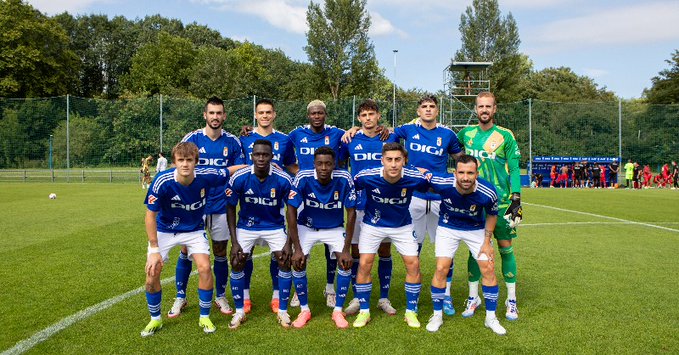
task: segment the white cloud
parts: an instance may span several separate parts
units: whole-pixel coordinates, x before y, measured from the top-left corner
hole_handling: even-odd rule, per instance
[[[67,11],[72,14],[81,12],[86,9],[91,5],[95,3],[104,3],[111,2],[111,0],[63,0],[59,1],[51,0],[27,0],[28,3],[40,11],[49,15],[55,15]]]
[[[673,1],[671,2],[659,2],[623,7],[615,9],[607,8],[588,15],[556,21],[531,30],[527,34],[527,43],[531,43],[538,47],[538,51],[568,50],[576,48],[606,45],[616,45],[645,44],[651,42],[679,40],[679,2]]]
[[[407,37],[407,34],[403,31],[397,28],[388,20],[383,17],[377,12],[371,10],[370,14],[371,20],[371,26],[369,32],[369,36],[383,36],[392,34],[396,34],[403,38]]]
[[[296,0],[196,0],[191,1],[215,6],[220,10],[237,12],[252,15],[261,18],[273,26],[292,33],[303,34],[307,31],[306,16],[306,11],[308,2]]]

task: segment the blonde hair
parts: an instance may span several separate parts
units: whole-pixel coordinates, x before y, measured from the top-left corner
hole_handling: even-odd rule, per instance
[[[173,147],[172,152],[172,157],[173,163],[178,156],[190,157],[194,157],[195,161],[197,162],[199,158],[199,152],[198,148],[194,143],[190,142],[181,142]]]
[[[493,93],[488,91],[483,91],[485,92],[480,92],[477,96],[476,100],[477,100],[478,103],[478,98],[483,98],[488,97],[493,99],[493,102],[495,106],[496,104],[496,99]]]

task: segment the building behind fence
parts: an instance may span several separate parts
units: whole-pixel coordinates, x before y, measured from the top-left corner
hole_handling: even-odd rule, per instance
[[[26,171],[33,169],[55,169],[76,180],[88,169],[108,170],[110,179],[120,167],[138,167],[141,158],[162,151],[166,153],[188,132],[205,126],[202,114],[204,102],[200,100],[160,96],[127,100],[105,100],[66,96],[50,98],[24,99],[0,99],[0,169],[18,176],[26,176]],[[522,152],[522,167],[527,167],[531,156],[596,156],[621,157],[624,161],[631,159],[655,168],[679,157],[679,105],[649,105],[636,102],[560,103],[532,100],[526,100],[519,102],[498,104],[497,123],[513,130]],[[225,101],[226,118],[225,129],[237,135],[242,125],[252,125],[255,97]],[[278,130],[286,133],[298,126],[306,123],[306,101],[276,101],[277,119],[275,125]],[[345,129],[357,124],[356,110],[362,99],[353,98],[327,102],[328,123]],[[391,101],[379,102],[384,125],[402,124],[416,117],[417,102],[397,100],[395,112]],[[452,125],[468,114],[470,123],[476,123],[476,118],[451,100],[441,100],[441,122]],[[107,180],[104,171],[101,180]]]

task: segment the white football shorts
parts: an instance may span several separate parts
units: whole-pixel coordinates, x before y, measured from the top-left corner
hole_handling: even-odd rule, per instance
[[[193,261],[192,254],[205,254],[210,255],[210,247],[206,233],[202,230],[198,231],[179,233],[172,233],[158,232],[157,235],[160,252],[163,261],[167,261],[169,252],[174,246],[186,246],[188,251],[188,258]]]
[[[414,233],[412,224],[401,227],[394,228],[382,227],[377,227],[363,223],[361,227],[361,234],[359,238],[359,252],[362,254],[376,254],[381,243],[386,242],[391,242],[396,248],[399,253],[404,256],[418,256],[418,245]]]
[[[436,239],[437,228],[439,220],[440,202],[439,200],[427,200],[413,196],[409,207],[409,211],[411,215],[414,229],[418,244],[424,243],[425,235],[429,235],[430,242],[434,243]]]
[[[484,229],[473,230],[469,231],[461,230],[456,230],[440,226],[438,226],[437,237],[435,244],[435,256],[440,257],[453,258],[458,248],[461,241],[465,242],[469,249],[473,257],[477,260],[489,260],[488,256],[484,254],[479,258],[479,253],[485,237]]]
[[[271,252],[281,251],[285,245],[287,238],[284,229],[266,230],[249,230],[238,228],[236,230],[238,241],[244,253],[249,254],[255,244],[259,241],[264,242],[268,245]]]

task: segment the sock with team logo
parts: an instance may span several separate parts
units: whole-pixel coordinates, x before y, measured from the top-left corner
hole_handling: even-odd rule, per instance
[[[278,266],[278,262],[273,254],[271,255],[270,264],[270,269],[269,269],[271,277],[272,285],[272,289],[277,296],[278,296],[279,292],[278,283],[278,274],[279,270]]]
[[[177,263],[176,268],[176,280],[177,298],[186,298],[186,290],[188,282],[192,268],[192,262],[186,254],[180,252]]]
[[[421,290],[421,283],[411,283],[405,282],[405,289],[407,305],[407,310],[415,312],[417,311],[417,307]]]
[[[244,280],[243,289],[249,291],[254,267],[253,262],[251,255],[249,255],[245,263],[244,269],[243,271],[245,276]],[[248,297],[245,299],[249,299],[249,294],[248,292]]]
[[[206,290],[198,288],[198,293],[199,298],[200,316],[207,316],[210,314],[211,304],[213,296],[213,289]]]
[[[292,275],[295,288],[300,304],[303,309],[308,306],[308,282],[306,270],[300,271],[292,271]]]
[[[443,302],[445,297],[445,290],[444,288],[440,288],[433,286],[431,286],[431,293],[433,308],[434,313],[436,314],[438,313],[442,313],[443,306]]]
[[[229,272],[228,261],[227,256],[214,256],[213,270],[215,277],[215,292],[217,298],[225,296],[225,292],[228,281]]]
[[[359,300],[360,304],[360,310],[369,312],[370,306],[370,299],[372,288],[372,283],[368,283],[362,284],[356,283],[355,286],[356,292],[356,296]]]
[[[500,248],[500,253],[502,261],[502,272],[506,283],[515,283],[516,281],[517,268],[515,255],[514,255],[512,246],[505,248]]]
[[[393,263],[391,256],[384,258],[380,257],[378,263],[378,275],[380,283],[380,298],[388,298],[392,273]]]
[[[329,249],[327,245],[325,245],[326,267],[327,274],[326,275],[326,284],[328,285],[332,285],[331,289],[334,290],[335,277],[337,266],[337,259],[333,259],[331,258]]]
[[[352,276],[351,275],[351,270],[344,270],[340,269],[338,272],[337,282],[336,301],[335,311],[342,311],[345,302]]]
[[[234,302],[236,309],[239,313],[243,313],[244,305],[244,298],[243,294],[244,280],[245,275],[244,272],[236,272],[232,270],[231,273],[231,286],[232,294]]]
[[[468,281],[471,282],[477,282],[479,281],[481,277],[481,273],[478,264],[476,260],[472,255],[470,251],[469,253],[468,262]]]
[[[151,293],[146,290],[146,296],[148,308],[152,319],[157,320],[161,320],[161,310],[162,290],[155,293]]]
[[[482,290],[485,301],[485,305],[487,316],[494,317],[495,312],[497,307],[497,302],[499,291],[498,285],[488,286],[482,285]]]
[[[292,272],[288,271],[279,270],[278,278],[280,298],[279,299],[279,310],[284,312],[287,311],[291,288],[292,282]]]
[[[359,258],[354,258],[353,261],[351,269],[351,283],[352,281],[354,296],[356,293],[355,285],[356,283],[356,276],[358,271],[360,260]]]

